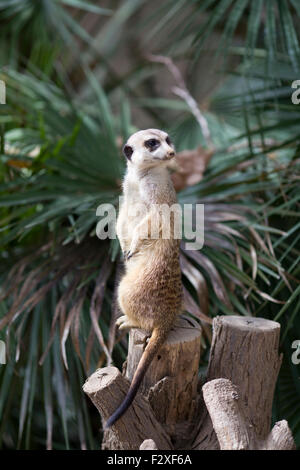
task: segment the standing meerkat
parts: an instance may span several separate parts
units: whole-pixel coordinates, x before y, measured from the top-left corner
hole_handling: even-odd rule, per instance
[[[182,310],[183,297],[179,259],[179,249],[180,239],[175,237],[175,215],[172,211],[168,220],[161,216],[160,208],[177,204],[176,195],[168,169],[170,162],[175,156],[174,148],[167,133],[156,129],[138,131],[130,137],[123,150],[127,160],[127,170],[123,184],[123,201],[118,218],[116,230],[124,256],[125,264],[125,273],[118,287],[118,302],[123,315],[117,321],[118,328],[123,329],[134,327],[144,329],[152,334],[142,356],[125,399],[108,420],[105,427],[110,427],[123,415],[130,405],[152,360],[165,340],[178,315]],[[156,237],[152,237],[151,229],[158,221]],[[135,204],[138,209],[141,204],[144,210],[131,210]],[[168,236],[163,239],[165,228]],[[164,226],[168,223],[169,227]]]

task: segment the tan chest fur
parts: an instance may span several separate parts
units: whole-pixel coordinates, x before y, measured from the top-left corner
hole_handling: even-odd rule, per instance
[[[153,171],[141,172],[132,171],[127,173],[124,183],[124,199],[117,226],[119,238],[125,252],[129,249],[137,226],[148,214],[148,237],[142,241],[136,254],[126,262],[126,273],[119,286],[119,303],[123,313],[129,317],[134,325],[152,331],[154,327],[166,328],[171,323],[182,308],[182,294],[181,277],[179,263],[179,240],[158,238],[153,240],[150,235],[151,221],[160,205],[165,204],[170,206],[176,203],[176,196],[167,168],[158,168]],[[130,215],[130,209],[137,203],[144,204],[145,212],[140,212],[136,216]],[[121,228],[122,224],[124,229],[121,235]]]

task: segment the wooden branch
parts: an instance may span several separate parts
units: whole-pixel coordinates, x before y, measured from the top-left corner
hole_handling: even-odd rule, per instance
[[[144,440],[153,439],[158,449],[168,449],[172,448],[170,437],[174,445],[183,447],[195,429],[199,399],[197,391],[198,373],[200,354],[201,328],[197,322],[189,317],[181,317],[169,334],[167,339],[150,366],[140,388],[140,392],[127,412],[112,428],[104,433],[103,448],[110,449],[138,449]],[[89,378],[84,386],[84,390],[89,396],[101,414],[102,418],[106,420],[122,401],[128,389],[128,381],[114,368],[100,369]],[[129,351],[124,372],[131,382],[135,370],[146,345],[147,333],[138,329],[131,329],[129,336]]]
[[[201,396],[200,404],[202,404],[199,415],[199,421],[195,433],[191,437],[189,448],[193,450],[219,450],[220,446],[215,432],[213,426],[212,422],[201,393],[200,398]]]
[[[213,424],[219,443],[221,450],[252,450],[256,449],[267,450],[291,450],[295,448],[293,437],[286,421],[281,421],[275,424],[265,441],[260,441],[247,415],[245,407],[240,397],[238,388],[232,384],[230,380],[226,379],[216,379],[206,383],[203,387],[203,396]]]
[[[245,450],[250,448],[250,438],[246,422],[247,418],[244,412],[238,390],[228,379],[217,379],[206,383],[203,387],[203,394],[206,405],[212,421],[213,427],[218,439],[221,450]]]
[[[158,448],[155,442],[151,439],[146,439],[141,445],[139,449],[140,450],[158,450]]]
[[[270,434],[271,414],[274,390],[282,358],[278,354],[280,327],[278,323],[261,318],[233,316],[215,317],[213,324],[213,337],[206,384],[202,388],[203,396],[209,415],[204,414],[198,434],[193,445],[194,449],[215,448],[214,438],[212,432],[212,427],[218,440],[218,447],[222,449],[274,449],[293,448],[294,442],[287,423],[275,425]]]
[[[263,445],[262,444],[262,449],[269,450],[295,450],[296,446],[293,437],[286,420],[281,421],[276,423],[275,424],[267,439]]]
[[[132,405],[118,422],[113,426],[111,430],[104,432],[109,435],[105,443],[105,448],[117,450],[136,450],[146,439],[150,438],[154,439],[160,449],[168,450],[172,449],[172,445],[168,436],[156,419],[147,400],[139,393],[135,399]],[[106,421],[124,398],[129,388],[129,383],[115,367],[108,367],[99,369],[88,378],[83,387],[84,392],[89,396],[101,415],[102,419]]]
[[[213,322],[213,337],[207,377],[207,382],[202,386],[198,380],[198,367],[200,356],[200,346],[201,332],[199,325],[188,317],[182,317],[155,358],[145,377],[140,390],[132,405],[123,416],[104,437],[103,448],[112,449],[139,449],[143,450],[180,448],[181,449],[294,449],[293,437],[286,421],[277,422],[271,431],[270,429],[273,395],[281,360],[278,351],[280,325],[276,322],[254,317],[227,316],[215,318]],[[119,373],[116,368],[109,367],[96,371],[87,381],[83,388],[100,412],[102,418],[106,420],[122,401],[128,389],[129,381]],[[144,349],[147,336],[145,332],[133,328],[130,333],[127,366],[123,373],[131,380]]]
[[[207,377],[207,382],[216,378],[227,378],[238,388],[241,399],[247,406],[247,411],[256,435],[260,439],[264,439],[270,431],[273,396],[278,374],[282,360],[282,356],[278,354],[280,330],[280,323],[261,318],[233,316],[223,316],[214,318],[213,327],[213,338]]]
[[[199,403],[197,389],[200,354],[201,328],[197,322],[189,317],[180,317],[176,323],[176,327],[171,330],[166,341],[152,362],[141,385],[140,390],[148,399],[158,421],[163,424],[164,428],[178,445],[183,445],[183,441],[189,439],[194,426],[193,420],[196,416]],[[144,349],[147,336],[146,332],[138,329],[131,329],[129,337],[129,349],[126,370],[126,376],[131,381]]]

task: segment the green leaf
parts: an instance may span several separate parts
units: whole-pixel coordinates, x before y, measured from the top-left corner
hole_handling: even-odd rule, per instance
[[[283,30],[287,49],[289,56],[290,57],[295,70],[297,71],[299,70],[300,50],[298,38],[293,23],[292,17],[288,7],[287,0],[282,0],[278,2],[279,10],[279,15]]]
[[[111,15],[113,10],[109,9],[100,7],[96,5],[94,5],[86,1],[80,0],[62,0],[62,3],[77,8],[94,13],[102,15]]]

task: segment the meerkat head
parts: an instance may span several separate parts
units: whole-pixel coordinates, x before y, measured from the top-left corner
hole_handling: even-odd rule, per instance
[[[123,152],[129,162],[134,165],[143,169],[161,165],[168,166],[169,161],[175,156],[175,149],[167,133],[157,129],[148,129],[146,130],[142,130],[135,133],[130,137],[123,148]]]

